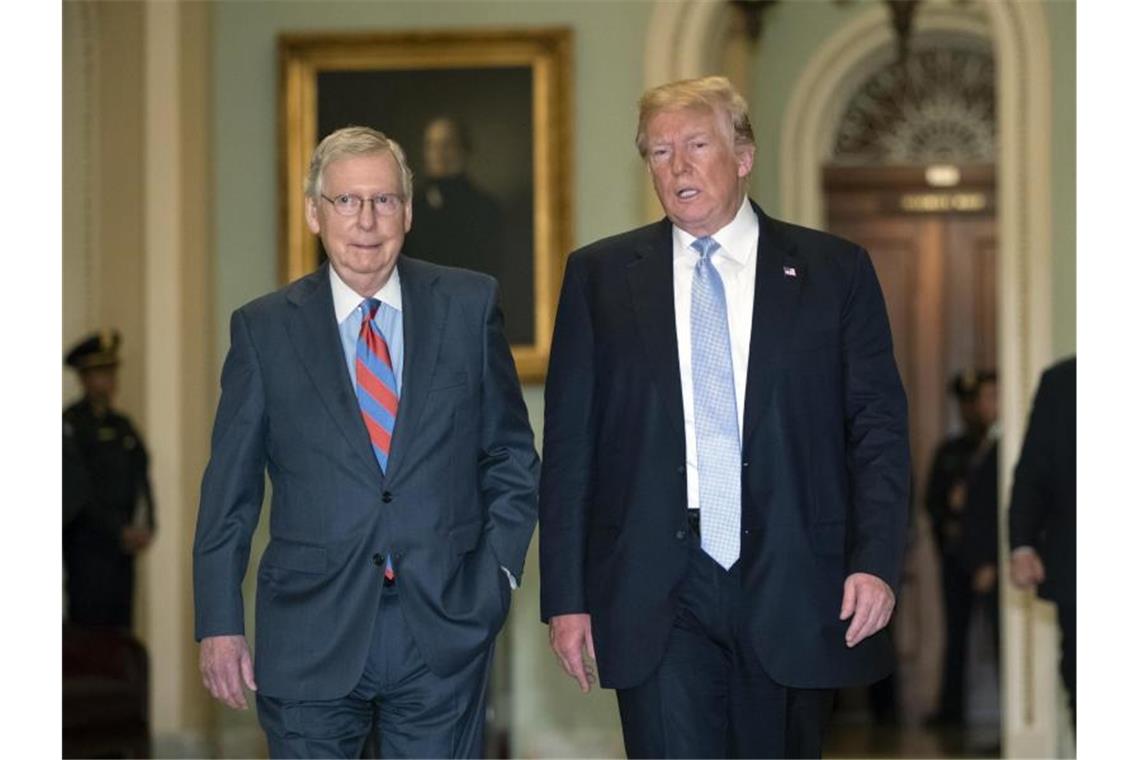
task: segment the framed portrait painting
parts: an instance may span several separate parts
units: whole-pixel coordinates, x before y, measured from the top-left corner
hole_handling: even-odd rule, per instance
[[[325,259],[319,241],[305,225],[303,185],[312,151],[322,138],[343,126],[360,125],[376,128],[403,146],[414,175],[413,222],[402,253],[433,262],[485,272],[499,280],[507,334],[520,376],[525,382],[544,379],[564,258],[571,244],[571,189],[570,80],[572,31],[563,28],[545,29],[346,34],[284,34],[278,39],[281,76],[281,277],[287,282],[310,272]]]

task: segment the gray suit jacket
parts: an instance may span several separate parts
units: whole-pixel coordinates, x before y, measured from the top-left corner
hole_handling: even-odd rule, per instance
[[[374,458],[345,364],[335,319],[327,265],[285,288],[247,304],[234,313],[209,461],[203,480],[194,549],[195,638],[245,632],[241,585],[261,507],[266,470],[272,484],[269,543],[257,572],[255,671],[261,693],[285,699],[330,699],[349,693],[362,674],[379,608],[382,557],[392,554],[403,614],[428,667],[440,677],[456,671],[493,641],[509,607],[510,587],[500,565],[519,579],[536,518],[537,454],[502,321],[495,281],[486,276],[402,257],[398,262],[404,307],[405,356],[402,394],[386,476]]]

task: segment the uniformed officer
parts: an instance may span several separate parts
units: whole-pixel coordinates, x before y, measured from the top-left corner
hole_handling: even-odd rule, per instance
[[[117,331],[102,331],[80,341],[66,354],[65,363],[78,372],[85,396],[63,411],[63,554],[66,578],[68,620],[77,625],[131,627],[135,556],[151,544],[155,528],[153,499],[148,474],[148,456],[142,440],[129,419],[111,408],[117,385],[120,337]]]
[[[930,517],[940,555],[946,630],[939,711],[930,722],[945,725],[961,725],[963,714],[963,693],[969,621],[974,599],[974,572],[964,539],[970,482],[978,478],[993,449],[994,439],[991,435],[998,417],[997,374],[992,371],[965,371],[953,377],[948,390],[957,399],[960,416],[965,428],[963,432],[946,438],[936,451],[927,483],[925,503]]]

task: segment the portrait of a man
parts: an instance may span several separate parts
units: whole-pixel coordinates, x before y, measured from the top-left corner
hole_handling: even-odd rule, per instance
[[[534,222],[531,95],[531,70],[523,67],[416,70],[329,71],[318,74],[318,138],[347,125],[385,124],[387,133],[408,148],[408,159],[416,181],[413,207],[418,223],[408,238],[408,254],[439,264],[475,270],[494,276],[501,285],[508,340],[514,345],[534,342]],[[446,103],[446,115],[439,110]]]

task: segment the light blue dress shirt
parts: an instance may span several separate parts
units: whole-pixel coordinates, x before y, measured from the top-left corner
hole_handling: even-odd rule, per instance
[[[393,270],[388,282],[373,296],[381,301],[374,322],[387,342],[395,376],[397,397],[402,396],[402,376],[404,353],[404,340],[402,320],[402,298],[398,270]],[[365,299],[351,289],[336,273],[330,265],[329,269],[336,318],[346,364],[354,390],[356,385],[355,359],[362,318],[360,305]]]

